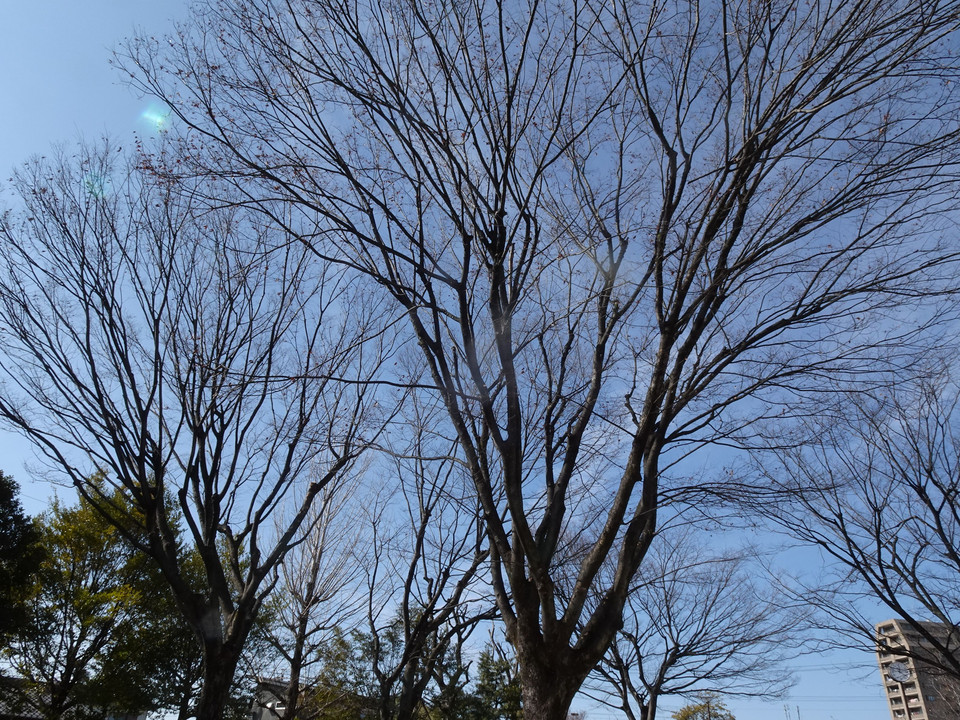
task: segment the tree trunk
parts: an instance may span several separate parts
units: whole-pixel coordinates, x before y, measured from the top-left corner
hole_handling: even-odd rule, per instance
[[[195,627],[202,642],[202,685],[197,707],[197,720],[222,720],[226,708],[229,703],[234,677],[245,642],[253,625],[256,613],[237,607],[234,611],[235,621],[225,630],[218,605],[215,601],[205,605]]]
[[[192,705],[191,688],[184,687],[178,707],[177,720],[188,720],[194,715]]]
[[[523,702],[523,720],[565,720],[571,704],[587,673],[578,671],[563,661],[569,654],[565,647],[556,653],[525,652],[521,647],[517,647]]]
[[[642,720],[655,720],[658,701],[658,696],[655,694],[651,694],[646,705],[643,709]]]
[[[525,671],[520,671],[523,676],[522,691],[524,720],[565,720],[574,697],[580,686],[580,682],[539,668],[529,668]]]
[[[224,712],[230,698],[230,693],[236,667],[239,661],[239,652],[234,652],[226,646],[220,645],[215,649],[210,647],[211,652],[207,652],[209,647],[205,642],[204,649],[203,676],[202,686],[197,708],[197,720],[222,720]]]
[[[298,619],[294,646],[290,661],[290,675],[287,683],[285,696],[286,708],[282,715],[285,720],[293,720],[301,715],[301,673],[304,662],[304,650],[306,642],[309,617],[305,610],[300,615]],[[312,590],[307,591],[312,595]]]

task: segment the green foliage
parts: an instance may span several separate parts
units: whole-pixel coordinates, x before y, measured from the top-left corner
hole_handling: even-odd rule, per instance
[[[100,675],[102,702],[122,711],[136,711],[162,709],[182,710],[179,715],[191,714],[198,693],[201,668],[200,648],[196,636],[180,614],[166,581],[148,558],[140,554],[131,554],[125,582],[135,594],[129,618],[116,628],[114,640],[104,657]],[[195,558],[192,564],[200,565]]]
[[[7,655],[11,665],[25,681],[26,702],[45,717],[58,717],[65,712],[80,713],[98,703],[102,682],[99,670],[116,634],[127,621],[136,600],[136,591],[127,584],[127,553],[115,529],[105,524],[91,508],[82,504],[75,508],[67,508],[55,501],[51,509],[37,520],[45,555],[36,572],[27,601],[29,616],[27,625],[16,637]],[[50,688],[50,694],[31,692],[38,687]]]
[[[477,720],[523,720],[522,699],[522,690],[514,663],[502,655],[498,655],[492,647],[488,647],[480,655],[477,668],[478,674],[476,685],[473,695]]]
[[[403,653],[403,632],[398,620],[380,633],[377,642],[371,634],[357,631],[347,634],[337,630],[324,648],[319,678],[313,693],[316,716],[328,720],[351,720],[364,715],[369,715],[393,704],[380,702],[382,690],[373,660],[379,660],[379,674],[396,665]],[[453,648],[448,648],[430,670],[431,676],[414,716],[428,720],[523,720],[521,689],[514,662],[506,657],[493,646],[488,646],[480,655],[476,664],[475,682],[468,685],[468,667]]]
[[[17,685],[21,702],[46,718],[59,718],[66,712],[77,717],[106,710],[117,714],[173,707],[195,687],[199,669],[199,645],[178,612],[163,577],[149,559],[134,550],[114,524],[109,522],[91,505],[83,500],[70,508],[57,501],[36,521],[43,558],[25,592],[26,622],[3,648],[7,661],[24,682]]]
[[[39,542],[39,532],[32,521],[25,515],[17,496],[19,489],[13,478],[0,472],[0,640],[23,628],[28,620],[25,602],[32,575],[36,569],[42,555],[42,550]]]
[[[340,628],[336,628],[331,639],[321,651],[321,684],[333,688],[338,688],[350,694],[370,694],[373,688],[370,671],[365,656],[370,644],[367,636],[358,631],[346,634]]]
[[[674,720],[735,720],[734,715],[729,711],[716,693],[705,692],[697,695],[697,702],[688,705],[671,715]]]

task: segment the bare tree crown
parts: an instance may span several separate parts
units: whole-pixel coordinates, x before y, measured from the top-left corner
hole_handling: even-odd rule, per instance
[[[952,289],[957,253],[944,237],[956,199],[958,3],[921,0],[841,2],[484,2],[227,0],[200,8],[192,26],[164,42],[133,41],[121,60],[140,87],[165,99],[179,119],[184,152],[159,172],[232,184],[244,205],[255,205],[321,257],[373,279],[392,298],[427,369],[425,383],[446,408],[451,430],[483,511],[499,608],[518,654],[530,716],[559,716],[620,625],[627,592],[671,496],[669,470],[681,455],[711,441],[747,445],[760,420],[782,421],[809,412],[826,379],[870,383],[874,371],[907,367],[919,325],[939,312],[932,301]],[[560,584],[556,565],[570,536],[577,548]],[[554,677],[568,677],[570,692],[555,693]]]

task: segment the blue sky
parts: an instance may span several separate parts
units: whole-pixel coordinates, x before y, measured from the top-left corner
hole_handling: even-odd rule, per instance
[[[122,145],[132,141],[135,133],[150,134],[150,122],[142,116],[150,107],[150,100],[136,97],[109,64],[111,49],[139,28],[148,34],[162,34],[172,29],[171,20],[185,17],[188,4],[183,0],[36,0],[30,3],[0,0],[0,137],[0,185],[12,168],[34,155],[43,155],[55,144],[71,145],[81,139],[94,141],[107,134]],[[866,654],[842,652],[824,656],[807,656],[795,664],[801,681],[790,699],[774,702],[730,701],[738,720],[888,720],[878,672],[872,658]],[[18,437],[0,433],[0,468],[14,476],[23,486],[24,503],[30,513],[41,512],[52,490],[30,471],[30,453]],[[609,710],[587,706],[587,720],[605,720],[619,716]],[[666,702],[660,716],[666,719],[679,702]]]
[[[161,34],[172,29],[172,20],[185,18],[188,4],[185,0],[38,0],[29,3],[0,0],[0,117],[0,188],[5,185],[12,169],[33,156],[47,154],[54,145],[70,146],[81,140],[94,142],[107,135],[122,145],[132,141],[136,132],[146,136],[154,129],[144,115],[152,104],[127,87],[109,61],[114,47],[139,29],[151,34]],[[21,483],[24,504],[31,514],[42,510],[51,491],[50,485],[30,481],[38,473],[27,447],[16,435],[0,434],[3,451],[0,467]]]
[[[149,122],[140,117],[148,104],[125,86],[109,63],[112,48],[140,27],[150,34],[166,32],[171,26],[170,19],[185,17],[188,3],[180,0],[34,0],[30,3],[1,0],[0,9],[0,118],[0,172],[5,180],[11,167],[34,154],[44,154],[53,143],[70,143],[81,137],[93,141],[107,133],[123,141],[132,137],[133,131],[150,132]]]

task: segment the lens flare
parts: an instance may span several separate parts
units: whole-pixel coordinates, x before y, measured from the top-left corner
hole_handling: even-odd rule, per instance
[[[89,196],[98,199],[104,198],[108,193],[109,187],[109,183],[108,179],[97,173],[90,172],[86,174],[83,179],[83,185],[84,189]]]
[[[171,112],[168,108],[151,104],[149,107],[142,112],[141,118],[148,123],[157,132],[163,132],[168,129],[170,121]]]

